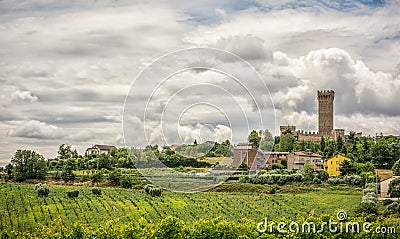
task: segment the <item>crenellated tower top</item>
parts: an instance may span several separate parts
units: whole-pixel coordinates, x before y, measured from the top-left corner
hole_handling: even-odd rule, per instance
[[[317,93],[318,100],[332,100],[333,102],[335,94],[334,90],[318,90]]]

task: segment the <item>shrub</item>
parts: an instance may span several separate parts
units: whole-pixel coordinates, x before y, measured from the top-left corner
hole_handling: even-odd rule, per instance
[[[324,182],[328,180],[329,176],[329,174],[325,171],[321,170],[323,171],[319,171],[317,175],[317,178]]]
[[[313,180],[313,184],[322,184],[322,180],[317,177],[316,176]]]
[[[338,177],[332,177],[328,179],[327,182],[328,184],[335,185],[345,184],[345,182],[342,178]]]
[[[374,193],[369,193],[365,194],[362,198],[362,201],[375,201],[375,202],[377,201],[376,194]]]
[[[398,201],[393,201],[389,206],[388,204],[387,210],[389,213],[390,214],[400,214],[400,202]]]
[[[282,174],[281,177],[278,179],[277,184],[280,185],[280,186],[285,184],[286,182],[286,176],[285,178]]]
[[[91,190],[94,195],[101,195],[102,191],[100,188],[94,187],[93,186],[92,190]]]
[[[70,198],[74,198],[78,197],[79,193],[79,190],[71,190],[67,191],[67,196]]]
[[[277,169],[270,169],[272,170],[268,170],[268,171],[264,173],[269,174],[281,174],[281,171],[283,170]]]
[[[279,187],[275,186],[271,188],[269,192],[269,194],[275,194],[277,192],[278,188]]]
[[[248,175],[244,175],[239,177],[239,182],[242,183],[250,183],[250,179]]]
[[[384,199],[382,202],[383,205],[386,206],[394,202],[393,200],[389,199]]]
[[[281,164],[273,164],[269,167],[272,169],[285,169],[285,167]]]
[[[91,176],[91,182],[94,183],[98,183],[102,181],[103,177],[103,173],[100,171],[98,171],[94,173]]]
[[[364,195],[370,193],[374,193],[375,194],[376,193],[376,189],[374,188],[365,188],[363,191],[363,193]]]
[[[400,158],[399,160],[395,162],[392,168],[393,174],[397,176],[400,176]]]
[[[267,173],[267,170],[263,169],[264,170],[260,170],[259,175],[261,175]]]
[[[48,186],[45,184],[40,183],[36,184],[34,189],[35,189],[36,192],[37,190],[38,197],[47,197],[49,194],[50,190]]]
[[[378,206],[376,202],[374,201],[362,201],[356,208],[356,213],[365,214],[373,214],[377,215],[378,213]]]
[[[85,182],[90,181],[90,179],[89,175],[82,175],[81,179],[80,177],[80,182]]]
[[[287,183],[294,182],[301,182],[304,180],[304,176],[300,173],[286,174],[270,174],[269,172],[261,175],[249,176],[243,176],[239,178],[239,182],[245,183],[262,184],[274,184],[283,185]]]
[[[375,182],[369,182],[371,183],[366,183],[365,186],[367,188],[374,188],[375,189],[377,185]]]
[[[61,175],[58,171],[56,172],[52,175],[52,179],[53,179],[57,181],[61,179]]]
[[[391,198],[392,197],[400,197],[400,178],[397,178],[393,180],[389,183],[389,188],[388,192]]]
[[[145,189],[145,192],[153,197],[161,196],[163,189],[160,187],[158,187],[154,185],[149,184],[147,185],[146,185],[144,189]]]
[[[358,186],[362,185],[362,183],[363,181],[361,176],[355,175],[348,175],[344,177],[344,180],[347,185],[352,186]]]
[[[112,185],[119,185],[120,183],[120,179],[122,175],[120,171],[119,171],[113,170],[115,171],[111,171],[108,175],[107,179],[109,180]]]
[[[133,182],[131,178],[127,175],[125,175],[120,178],[120,183],[121,187],[126,188],[131,188],[133,186]]]

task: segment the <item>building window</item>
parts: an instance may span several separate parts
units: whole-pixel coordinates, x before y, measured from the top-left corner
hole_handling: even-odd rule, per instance
[[[331,166],[333,163],[333,161],[331,161]]]

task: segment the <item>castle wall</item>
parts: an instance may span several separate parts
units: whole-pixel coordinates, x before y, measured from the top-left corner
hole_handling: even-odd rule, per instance
[[[321,140],[321,136],[319,134],[315,133],[314,134],[312,133],[307,133],[297,132],[297,139],[298,141],[313,142],[319,142]]]

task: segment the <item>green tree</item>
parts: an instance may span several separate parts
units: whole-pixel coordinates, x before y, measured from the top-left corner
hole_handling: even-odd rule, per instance
[[[5,171],[7,175],[7,176],[10,180],[13,176],[13,168],[14,168],[12,164],[10,163],[5,166]]]
[[[400,159],[393,165],[392,170],[394,175],[396,176],[400,176]]]
[[[27,179],[44,179],[47,172],[47,165],[45,160],[43,156],[39,154],[34,151],[28,150],[17,150],[11,160],[11,163],[14,169],[14,178],[18,181],[23,181]]]
[[[385,136],[378,139],[375,144],[372,148],[372,152],[373,162],[378,168],[391,168],[394,164],[396,161],[400,159],[400,142],[396,137],[392,136]]]
[[[348,160],[345,160],[339,165],[340,175],[343,176],[355,174],[357,173],[357,169],[354,164],[354,163]]]
[[[103,174],[101,171],[96,171],[95,173],[91,175],[91,182],[93,183],[97,183],[97,184],[102,181],[104,175]]]
[[[289,152],[293,151],[296,140],[294,136],[290,133],[286,133],[282,135],[281,134],[279,148],[280,151]]]
[[[112,169],[112,166],[110,158],[108,155],[103,153],[103,154],[100,155],[97,162],[97,169],[99,170],[104,168],[110,170]]]
[[[305,162],[304,169],[304,181],[309,182],[313,181],[314,177],[314,167],[311,163],[307,162],[306,164]]]
[[[258,132],[254,130],[252,130],[248,137],[248,142],[252,144],[254,148],[259,148],[260,140],[261,140],[260,136]]]
[[[342,153],[343,145],[343,143],[344,145],[343,140],[341,136],[339,136],[338,135],[336,144],[337,148],[337,152]]]
[[[120,180],[120,183],[121,187],[126,188],[131,188],[133,185],[133,181],[129,175],[123,175]]]
[[[68,159],[64,161],[63,169],[61,175],[62,179],[66,182],[73,181],[75,180],[76,176],[73,171],[75,169],[75,165],[74,160],[70,159]]]
[[[238,169],[244,171],[248,171],[249,169],[248,165],[246,163],[242,163],[239,167]]]
[[[325,138],[323,137],[321,137],[320,145],[320,149],[323,153],[325,150]]]
[[[115,186],[115,185],[119,185],[120,184],[120,180],[122,176],[122,173],[119,171],[115,170],[110,172],[107,178],[110,182],[111,184]]]
[[[76,149],[72,150],[71,146],[67,144],[63,144],[59,146],[58,155],[59,153],[59,159],[63,159],[76,158],[78,157],[78,153],[77,153]]]
[[[400,178],[395,178],[397,179],[393,179],[389,184],[388,195],[389,193],[390,197],[396,197],[400,198]]]
[[[274,146],[275,140],[273,136],[269,130],[267,128],[266,130],[262,132],[261,142],[260,149],[266,151],[272,151]]]
[[[365,162],[367,163],[359,163],[357,164],[358,170],[357,168],[358,174],[359,174],[363,172],[367,173],[371,173],[374,174],[375,172],[375,168],[374,164],[370,162]]]
[[[329,177],[329,175],[326,171],[322,170],[318,172],[317,177],[319,179],[322,181],[327,181]]]

